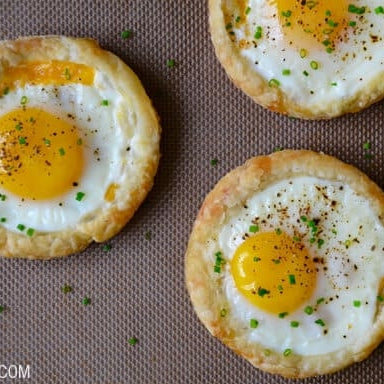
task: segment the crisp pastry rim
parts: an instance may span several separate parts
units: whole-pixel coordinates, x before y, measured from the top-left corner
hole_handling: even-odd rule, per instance
[[[121,193],[112,201],[106,209],[99,209],[86,215],[83,219],[74,226],[60,231],[44,232],[37,232],[31,237],[0,227],[0,255],[5,257],[16,258],[38,259],[45,260],[77,253],[83,250],[93,241],[104,242],[117,234],[132,217],[153,186],[160,158],[160,141],[161,129],[158,116],[139,78],[119,57],[101,47],[96,40],[89,38],[82,38],[54,35],[20,37],[14,40],[5,40],[0,42],[0,77],[4,67],[36,61],[65,60],[88,65],[104,73],[119,89],[124,98],[128,99],[136,114],[140,116],[134,128],[140,132],[140,137],[152,139],[146,141],[147,148],[141,159],[141,167],[134,170],[138,175],[139,183],[133,187],[125,180],[119,187],[126,190],[126,197],[121,199]]]
[[[299,104],[292,100],[278,87],[270,87],[266,79],[255,71],[249,61],[240,54],[240,50],[233,43],[230,38],[226,26],[223,9],[224,3],[233,2],[238,0],[208,0],[209,16],[209,27],[211,38],[217,58],[221,64],[228,76],[236,87],[240,89],[258,104],[269,110],[293,117],[311,120],[329,119],[349,113],[355,113],[360,111],[381,100],[384,95],[384,89],[383,74],[379,73],[360,90],[350,97],[345,97],[341,98],[336,103],[333,99],[326,103],[308,106]]]
[[[185,255],[185,276],[186,286],[194,309],[198,317],[211,334],[255,366],[265,371],[292,378],[300,378],[335,372],[355,362],[363,360],[375,349],[384,337],[384,315],[381,304],[377,304],[380,308],[370,334],[356,346],[321,355],[306,356],[296,355],[285,357],[281,353],[273,352],[268,356],[264,354],[266,347],[254,344],[236,337],[235,331],[230,325],[230,317],[221,315],[220,313],[224,300],[218,288],[211,263],[204,255],[209,240],[217,235],[216,228],[225,220],[226,212],[238,205],[242,205],[251,196],[274,182],[295,176],[312,176],[324,179],[337,181],[347,184],[359,194],[370,199],[373,208],[382,222],[384,217],[384,194],[379,187],[362,172],[356,168],[328,155],[307,150],[286,150],[268,155],[251,158],[243,165],[238,167],[224,176],[208,194],[203,202],[193,226]]]

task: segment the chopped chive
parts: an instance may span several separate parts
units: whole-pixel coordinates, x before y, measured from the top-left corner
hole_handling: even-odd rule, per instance
[[[365,13],[365,9],[364,5],[363,7],[358,7],[352,4],[351,3],[348,7],[348,12],[360,15]]]
[[[64,77],[65,75],[66,80],[70,80],[71,78],[71,76],[68,68],[65,68]]]
[[[26,142],[26,137],[19,137],[18,140],[19,144],[22,145],[26,145],[27,141]]]
[[[320,249],[325,242],[323,239],[318,239],[317,244],[318,248]]]
[[[261,26],[257,26],[256,30],[254,34],[254,38],[256,39],[260,39],[262,36],[262,28]]]
[[[1,223],[3,223],[7,221],[8,220],[4,217],[1,217],[0,220]]]
[[[309,76],[309,74],[305,69],[303,72],[304,77],[305,76]]]
[[[328,20],[327,23],[327,24],[334,28],[338,26],[338,23],[332,20]]]
[[[295,275],[291,274],[289,276],[289,283],[292,285],[296,284],[296,282]]]
[[[4,312],[5,308],[4,306],[0,305],[0,313]]]
[[[248,6],[245,10],[245,14],[248,15],[250,13],[251,9],[252,8]]]
[[[109,104],[109,100],[105,99],[103,101],[102,99],[101,105],[104,106],[108,106]]]
[[[128,339],[128,343],[131,345],[136,345],[138,343],[138,339],[135,337],[131,337]]]
[[[126,39],[132,36],[132,31],[130,30],[125,30],[121,33],[121,37],[124,39]]]
[[[271,79],[270,79],[268,83],[269,87],[278,87],[280,86],[280,82],[277,79],[273,78]]]
[[[78,144],[76,145],[82,145],[83,144],[83,140],[80,138],[79,138],[76,143]]]
[[[275,232],[277,235],[281,235],[282,234],[282,230],[279,228],[278,227],[275,231]]]
[[[224,264],[225,264],[225,260],[223,259],[222,255],[223,254],[219,251],[215,253],[215,259],[214,272],[219,273],[221,272],[221,269]]]
[[[256,256],[253,258],[254,263],[255,262],[261,261],[261,258]]]
[[[271,354],[271,350],[267,349],[264,350],[264,355],[266,356],[270,356]]]
[[[361,301],[359,300],[354,300],[353,302],[353,306],[358,308],[359,307],[361,306]]]
[[[10,89],[11,88],[8,87],[4,88],[3,93],[3,95],[7,95],[9,93]]]
[[[18,230],[20,231],[24,231],[26,227],[24,227],[26,226],[22,224],[18,224],[17,227]]]
[[[363,143],[363,148],[364,150],[368,150],[371,149],[371,143],[368,141],[367,141]]]
[[[357,21],[351,21],[347,24],[350,25],[348,26],[355,27],[357,23],[355,22]]]
[[[45,146],[49,147],[51,145],[51,141],[49,139],[45,139],[44,137],[43,141],[45,145]]]
[[[18,131],[22,130],[23,127],[21,123],[17,123],[19,124],[16,124],[15,129]]]
[[[254,233],[258,232],[259,230],[259,226],[255,225],[251,225],[249,228],[249,232]]]
[[[288,356],[291,355],[292,351],[290,348],[288,348],[284,350],[283,354],[284,356]]]
[[[311,315],[314,311],[313,307],[309,306],[307,306],[304,308],[304,312],[309,315]]]
[[[109,244],[104,244],[102,248],[104,252],[105,250],[106,252],[111,250],[112,246]]]
[[[72,292],[72,287],[70,285],[66,284],[65,285],[61,287],[61,291],[65,294]]]
[[[281,261],[279,260],[281,259],[272,259],[272,262],[277,265],[278,263],[279,265]]]
[[[241,20],[241,16],[237,16],[235,20],[236,23],[239,23]]]
[[[87,297],[84,297],[81,301],[81,303],[85,306],[89,305],[91,303],[91,299]]]
[[[277,288],[279,291],[280,292],[284,291],[283,290],[283,286],[282,285],[278,285]]]
[[[288,316],[288,312],[282,312],[278,314],[278,317],[281,318],[286,318],[284,317]]]
[[[319,67],[319,66],[318,62],[314,61],[312,61],[311,60],[310,65],[313,70],[317,70]]]
[[[384,14],[384,7],[382,6],[380,6],[374,9],[374,10],[376,14]]]
[[[84,198],[85,194],[84,192],[77,192],[75,199],[78,201],[80,201]]]
[[[378,295],[377,297],[377,301],[382,302],[384,301],[384,297],[382,295]]]
[[[304,49],[300,49],[300,56],[301,58],[305,58],[307,55],[307,50],[303,48]]]
[[[318,305],[324,302],[325,300],[326,299],[322,297],[318,299],[317,302]]]
[[[26,232],[27,236],[32,237],[34,235],[35,231],[33,228],[28,228]]]
[[[152,236],[152,232],[150,231],[146,231],[144,236],[146,240],[151,240]]]
[[[7,195],[1,194],[0,195],[0,199],[1,201],[5,201],[7,197],[5,196]]]
[[[27,95],[26,97],[25,95],[21,97],[20,104],[23,105],[27,104],[28,100]]]
[[[281,12],[282,16],[287,18],[291,16],[292,15],[292,11],[290,10],[286,10],[288,11],[283,11]]]
[[[227,314],[227,309],[226,308],[222,308],[220,312],[220,316],[223,317],[225,317]]]
[[[228,30],[231,30],[233,27],[232,23],[228,22],[230,23],[227,23],[225,27],[227,31]]]
[[[168,59],[166,63],[166,64],[168,68],[172,68],[175,67],[176,62],[175,61],[174,59]]]
[[[315,320],[315,323],[323,327],[324,325],[325,327],[325,323],[322,319],[319,319]]]
[[[218,163],[218,159],[216,158],[212,159],[211,159],[210,163],[212,166],[216,166]]]
[[[291,74],[291,70],[289,69],[283,69],[282,71],[282,75],[287,76]]]
[[[270,293],[270,291],[264,288],[260,287],[258,288],[258,292],[257,292],[260,297],[264,297],[265,295]]]
[[[251,320],[250,318],[250,328],[254,328],[254,329],[258,327],[259,323],[257,319],[252,318]]]
[[[291,327],[295,328],[299,327],[299,322],[297,321],[291,321],[290,324]]]
[[[59,153],[62,157],[63,156],[65,155],[65,151],[64,148],[60,147],[62,148],[59,148]]]

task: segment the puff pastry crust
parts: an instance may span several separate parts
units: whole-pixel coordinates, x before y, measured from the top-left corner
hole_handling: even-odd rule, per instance
[[[304,150],[286,150],[265,156],[259,156],[251,159],[222,178],[204,200],[193,226],[186,253],[185,266],[185,275],[186,285],[196,314],[211,334],[255,366],[265,371],[291,378],[299,378],[331,373],[367,357],[383,338],[384,324],[384,316],[381,303],[377,303],[377,315],[371,329],[365,336],[364,340],[360,340],[354,345],[334,352],[318,355],[305,355],[295,354],[285,358],[282,353],[270,350],[267,356],[265,352],[266,346],[242,336],[241,323],[230,312],[223,315],[221,311],[227,300],[224,290],[212,267],[211,249],[208,244],[213,239],[217,239],[219,229],[235,206],[243,206],[248,199],[277,181],[297,176],[314,176],[322,179],[338,181],[348,185],[360,195],[369,199],[375,212],[382,221],[384,217],[384,195],[378,186],[359,170],[325,154]]]
[[[236,37],[233,29],[238,25],[245,25],[244,31],[254,31],[256,27],[254,24],[247,24],[247,18],[244,11],[247,4],[252,4],[243,0],[209,0],[209,23],[211,37],[217,58],[234,84],[260,105],[272,111],[298,118],[309,119],[327,119],[339,116],[344,114],[357,112],[382,99],[384,94],[383,73],[377,67],[377,75],[366,81],[364,87],[356,88],[353,94],[345,95],[341,93],[336,97],[330,97],[330,90],[327,97],[321,98],[321,102],[310,102],[311,96],[299,101],[280,86],[273,86],[256,67],[254,61],[257,59],[247,57],[244,52],[257,48],[257,40],[252,38],[254,32],[249,32],[252,36]],[[270,51],[277,50],[274,46],[267,44],[260,49],[267,51],[262,54],[268,55]],[[355,70],[360,64],[347,64],[351,66],[351,71]],[[241,22],[236,22],[236,15],[241,15]],[[281,75],[282,68],[278,73],[273,73],[277,78]],[[276,71],[271,68],[267,71],[272,73]],[[253,8],[256,8],[257,2],[253,2]],[[325,88],[318,91],[327,92]],[[281,58],[276,60],[284,62]],[[344,61],[341,57],[337,60]],[[330,77],[335,76],[331,72]],[[340,83],[345,80],[341,78]]]
[[[147,94],[138,78],[130,68],[119,58],[110,52],[101,48],[96,41],[91,39],[60,36],[35,36],[0,42],[0,80],[6,68],[31,62],[42,61],[60,60],[87,65],[102,73],[114,87],[118,89],[137,118],[134,126],[128,128],[135,132],[145,148],[135,157],[135,167],[129,167],[126,160],[122,157],[123,175],[119,181],[119,190],[107,205],[79,217],[77,224],[60,231],[44,232],[38,231],[31,237],[12,231],[0,225],[0,255],[7,257],[37,259],[48,259],[64,256],[82,251],[93,241],[102,242],[117,234],[130,219],[143,201],[153,185],[160,157],[160,138],[161,130],[158,117]]]

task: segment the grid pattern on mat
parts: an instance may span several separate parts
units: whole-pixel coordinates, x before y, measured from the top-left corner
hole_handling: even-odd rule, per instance
[[[380,103],[357,115],[346,116],[329,121],[311,122],[291,119],[273,114],[259,107],[231,84],[215,57],[208,30],[206,1],[160,0],[80,0],[26,1],[1,0],[0,5],[0,39],[9,39],[24,35],[57,34],[95,38],[105,48],[120,56],[140,77],[160,116],[163,131],[162,142],[162,158],[155,186],[132,220],[121,233],[109,242],[111,248],[107,253],[100,244],[94,244],[81,254],[60,260],[45,262],[0,259],[0,304],[7,308],[0,316],[0,364],[30,364],[30,383],[97,383],[174,384],[241,383],[280,384],[292,381],[260,372],[211,337],[195,316],[187,295],[184,282],[184,253],[194,218],[205,195],[224,174],[253,155],[271,152],[275,147],[311,149],[328,153],[358,166],[383,188],[383,145],[384,109]],[[379,347],[368,359],[334,375],[304,380],[305,384],[336,383],[378,384],[384,375],[383,348]],[[373,160],[364,158],[363,144],[366,140],[372,143]],[[59,288],[69,283],[74,289],[65,296]],[[126,29],[133,31],[130,39],[121,39],[121,32]],[[81,306],[81,299],[86,296],[92,300],[89,306]],[[167,68],[166,61],[175,58],[175,68]],[[130,345],[128,341],[132,336],[138,339],[137,345]],[[211,166],[211,159],[218,159],[217,165]]]

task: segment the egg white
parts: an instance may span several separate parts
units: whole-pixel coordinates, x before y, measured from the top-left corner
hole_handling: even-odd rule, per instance
[[[305,58],[300,57],[300,43],[299,39],[290,43],[284,34],[278,20],[276,8],[267,0],[247,0],[250,11],[246,16],[246,23],[231,22],[231,27],[228,31],[241,56],[245,58],[251,68],[266,80],[276,79],[279,83],[279,89],[285,94],[287,99],[298,105],[319,110],[325,108],[328,115],[338,114],[341,100],[357,98],[361,91],[375,85],[370,83],[377,80],[377,75],[384,72],[384,62],[382,54],[384,47],[384,15],[375,13],[375,8],[383,5],[379,0],[373,0],[367,3],[357,2],[357,6],[365,6],[367,11],[362,15],[353,15],[357,21],[357,29],[349,28],[349,34],[340,42],[332,53],[327,53],[325,47],[319,49],[315,43],[313,49],[309,49]],[[223,8],[236,10],[236,1],[228,0],[223,2]],[[258,39],[254,38],[256,26],[260,26],[263,32],[262,38]],[[318,69],[311,68],[310,61],[318,62]],[[284,69],[290,69],[290,75],[281,74]],[[234,12],[233,19],[238,15]],[[333,112],[327,109],[334,108]]]
[[[22,88],[18,87],[8,93],[2,100],[0,107],[0,116],[20,106],[20,100],[25,95],[28,99],[27,108],[34,107],[45,110],[75,125],[82,140],[85,159],[84,171],[77,186],[60,196],[47,200],[37,200],[23,199],[0,187],[0,193],[6,195],[6,200],[0,202],[0,216],[8,218],[2,225],[9,230],[15,231],[18,224],[22,223],[36,230],[45,232],[62,230],[74,225],[89,213],[107,207],[110,203],[104,199],[105,192],[112,183],[119,184],[131,177],[131,186],[135,183],[138,176],[134,171],[131,176],[126,174],[126,165],[133,168],[145,152],[145,146],[142,142],[139,131],[134,129],[138,117],[129,107],[119,91],[107,78],[104,74],[96,71],[95,81],[91,87],[80,84],[71,84],[58,86],[50,85],[45,86],[29,84]],[[86,194],[81,201],[77,201],[75,197],[78,190]],[[108,105],[102,105],[102,100],[108,100]],[[67,118],[68,114],[74,116],[74,120]]]
[[[375,317],[379,284],[384,275],[384,266],[382,262],[384,250],[384,229],[369,202],[357,194],[348,186],[338,182],[303,176],[281,181],[267,187],[245,202],[243,207],[234,207],[229,210],[226,221],[218,230],[217,240],[211,240],[207,248],[213,252],[220,250],[227,261],[222,271],[223,290],[226,297],[226,307],[239,331],[247,340],[257,342],[276,351],[283,351],[288,348],[302,355],[323,354],[341,349],[347,345],[353,349],[354,342],[364,337],[365,333],[371,328]],[[273,231],[278,228],[292,236],[299,233],[305,246],[313,257],[324,257],[325,265],[319,265],[316,287],[311,299],[306,303],[283,319],[255,307],[236,288],[230,269],[230,262],[237,247],[242,243],[244,235],[252,235],[248,229],[255,217],[265,221],[260,225],[260,231]],[[316,243],[311,244],[308,227],[299,219],[303,215],[311,219],[319,218],[319,235],[325,243],[319,248]],[[303,309],[308,305],[316,307],[316,301],[321,298],[325,299],[313,314],[307,315]],[[260,322],[256,329],[250,328],[249,323],[253,317]],[[299,321],[300,325],[296,328],[289,326],[292,320]],[[320,317],[325,323],[324,328],[314,322]],[[360,301],[361,307],[354,306],[355,300]]]

